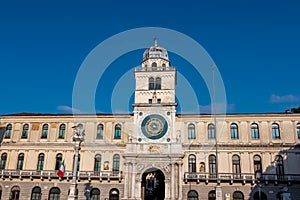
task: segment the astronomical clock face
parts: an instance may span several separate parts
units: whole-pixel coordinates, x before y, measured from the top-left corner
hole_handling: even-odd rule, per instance
[[[152,139],[158,139],[164,136],[166,133],[168,129],[168,125],[165,119],[161,115],[153,114],[144,118],[143,122],[142,120],[141,128],[143,133],[147,138]]]

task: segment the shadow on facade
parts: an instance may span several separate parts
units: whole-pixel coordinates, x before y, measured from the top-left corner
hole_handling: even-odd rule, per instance
[[[272,158],[271,165],[267,166],[265,170],[262,170],[262,165],[261,160],[258,160],[258,157],[254,159],[254,167],[256,180],[252,190],[249,196],[254,200],[289,200],[300,199],[300,144],[297,144],[286,150],[279,151],[275,158]]]
[[[84,195],[86,200],[89,200],[90,199],[91,193],[92,188],[91,183],[87,183],[83,185],[85,186],[84,189]]]

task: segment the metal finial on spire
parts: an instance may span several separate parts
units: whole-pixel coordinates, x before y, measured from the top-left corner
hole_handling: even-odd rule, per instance
[[[157,45],[158,41],[158,38],[155,37],[154,40],[154,46],[158,46],[158,43]]]

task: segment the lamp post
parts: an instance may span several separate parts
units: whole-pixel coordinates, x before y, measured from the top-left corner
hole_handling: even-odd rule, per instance
[[[74,143],[75,141],[75,154],[73,166],[72,181],[70,188],[68,199],[69,200],[76,200],[77,198],[77,182],[76,184],[77,175],[78,161],[79,153],[81,142],[83,142],[84,141],[85,131],[82,124],[80,124],[76,126],[71,127],[74,129],[73,138]]]

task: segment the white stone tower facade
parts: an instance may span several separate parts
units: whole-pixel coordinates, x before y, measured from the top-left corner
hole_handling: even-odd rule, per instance
[[[134,74],[136,82],[134,108],[134,129],[132,139],[132,143],[128,144],[124,155],[126,170],[125,184],[124,187],[124,197],[130,199],[151,199],[155,198],[162,199],[180,199],[181,193],[178,189],[182,188],[178,177],[182,176],[181,173],[182,148],[179,142],[180,136],[176,135],[175,125],[176,109],[175,95],[176,79],[176,68],[170,65],[167,50],[157,45],[157,40],[155,40],[155,44],[144,52],[142,66],[136,69]]]

